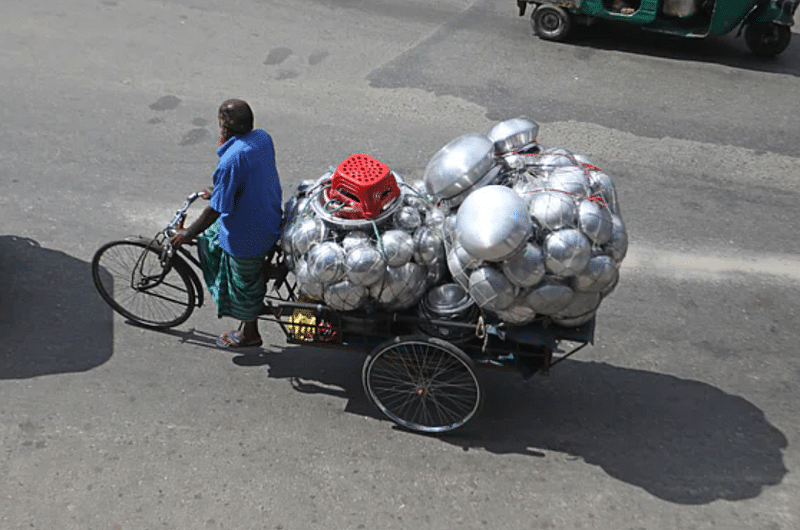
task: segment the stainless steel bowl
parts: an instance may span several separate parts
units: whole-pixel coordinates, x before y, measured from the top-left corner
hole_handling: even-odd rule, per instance
[[[449,199],[470,188],[484,176],[494,164],[494,155],[493,144],[485,135],[477,134],[467,134],[455,139],[446,145],[433,156],[426,167],[423,178],[428,194],[440,199]]]
[[[510,152],[535,142],[539,129],[539,125],[535,122],[524,116],[503,121],[493,126],[487,134],[487,136],[494,146],[495,153],[500,154]]]

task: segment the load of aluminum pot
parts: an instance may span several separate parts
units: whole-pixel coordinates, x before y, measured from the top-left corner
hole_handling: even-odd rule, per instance
[[[464,135],[449,143],[432,158],[425,172],[426,188],[436,201],[450,205],[443,235],[447,253],[446,264],[454,281],[463,287],[482,309],[510,325],[522,325],[546,316],[557,324],[570,327],[586,323],[594,317],[603,298],[610,294],[618,283],[620,266],[627,252],[628,238],[613,180],[587,157],[563,148],[545,147],[537,143],[538,124],[522,116],[495,124],[485,135],[485,142],[476,134]],[[492,146],[493,165],[486,162],[488,146]],[[497,173],[487,182],[486,175],[490,169]]]
[[[428,288],[441,282],[447,273],[441,226],[446,216],[435,208],[421,180],[408,185],[395,173],[402,195],[374,219],[346,219],[336,215],[336,205],[326,201],[324,191],[331,178],[330,171],[315,181],[304,181],[286,205],[284,230],[281,243],[290,268],[294,273],[300,294],[309,299],[323,302],[335,310],[346,311],[373,308],[393,311],[415,307]]]

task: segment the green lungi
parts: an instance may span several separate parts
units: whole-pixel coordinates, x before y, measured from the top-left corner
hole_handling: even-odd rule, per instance
[[[218,239],[219,220],[197,237],[198,252],[205,283],[216,305],[218,317],[227,316],[244,321],[256,320],[261,311],[266,290],[266,286],[263,271],[263,264],[266,254],[254,257],[244,258],[233,257],[220,247]]]

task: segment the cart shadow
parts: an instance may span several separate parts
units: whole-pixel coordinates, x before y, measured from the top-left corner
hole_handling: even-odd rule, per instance
[[[0,379],[20,379],[52,374],[87,371],[103,364],[111,357],[113,349],[113,322],[111,309],[100,298],[93,286],[89,264],[59,251],[44,248],[32,239],[4,234],[0,239],[0,372]]]
[[[652,372],[615,367],[604,363],[567,361],[554,370],[548,378],[536,377],[526,384],[509,382],[506,374],[489,374],[484,412],[463,434],[456,433],[446,441],[466,448],[480,447],[494,453],[534,454],[555,451],[600,467],[611,476],[642,488],[658,498],[681,504],[705,504],[721,499],[732,501],[757,497],[764,487],[779,484],[787,472],[782,453],[788,443],[786,437],[766,419],[764,412],[746,400],[704,383]]]
[[[438,437],[442,441],[468,450],[482,449],[495,454],[514,454],[550,458],[560,452],[567,464],[583,462],[601,467],[610,476],[641,488],[659,498],[673,503],[696,505],[722,499],[733,501],[757,497],[764,487],[779,484],[787,473],[781,451],[787,447],[787,438],[765,418],[764,412],[748,401],[707,384],[663,374],[617,367],[603,363],[570,360],[559,365],[548,377],[535,376],[525,383],[518,374],[480,370],[485,396],[482,411],[461,430]],[[349,352],[275,346],[276,353],[259,352],[236,357],[236,364],[268,366],[269,377],[288,379],[298,392],[321,393],[347,399],[346,412],[385,420],[369,402],[362,389],[360,377],[363,356]]]

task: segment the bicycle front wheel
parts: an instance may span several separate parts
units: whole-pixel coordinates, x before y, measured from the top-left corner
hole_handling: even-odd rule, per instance
[[[173,259],[164,266],[160,260],[161,248],[146,241],[122,240],[108,243],[99,248],[92,259],[92,274],[95,285],[103,299],[118,313],[139,325],[155,329],[170,328],[181,324],[189,318],[195,306],[196,297],[192,277],[194,273],[185,262]]]

